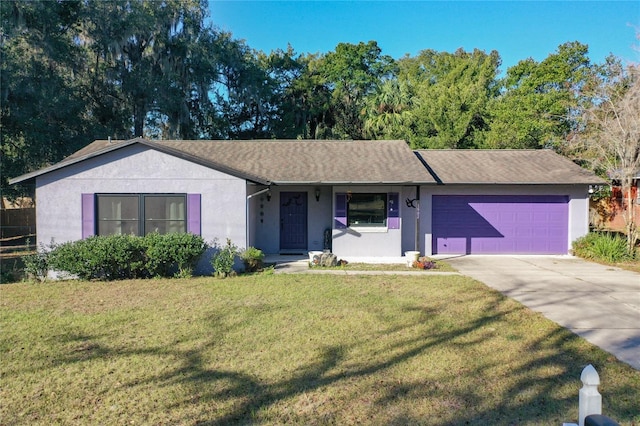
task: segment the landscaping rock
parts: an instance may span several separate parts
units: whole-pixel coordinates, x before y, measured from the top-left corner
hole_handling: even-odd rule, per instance
[[[319,263],[319,265],[325,267],[332,267],[337,266],[338,262],[337,256],[332,253],[323,252],[320,256]]]

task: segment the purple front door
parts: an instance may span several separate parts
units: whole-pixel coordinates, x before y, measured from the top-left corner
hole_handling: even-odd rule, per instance
[[[566,254],[568,250],[568,199],[564,196],[432,196],[433,227],[432,250],[434,254]]]
[[[282,192],[280,195],[280,251],[303,251],[307,250],[307,192]]]

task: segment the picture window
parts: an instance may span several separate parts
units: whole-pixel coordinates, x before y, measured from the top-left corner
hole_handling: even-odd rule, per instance
[[[363,227],[382,227],[387,225],[387,193],[354,193],[347,196],[347,216],[348,226]]]
[[[117,235],[121,234],[136,235],[145,235],[155,232],[160,234],[175,233],[183,233],[187,231],[186,210],[186,196],[182,194],[98,194],[97,199],[97,235]]]

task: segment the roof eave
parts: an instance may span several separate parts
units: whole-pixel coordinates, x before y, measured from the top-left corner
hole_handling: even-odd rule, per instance
[[[426,185],[428,184],[435,185],[437,182],[429,181],[357,181],[353,180],[341,181],[297,181],[275,180],[271,183],[282,186],[285,185],[397,185]]]
[[[532,185],[539,186],[546,185],[599,185],[606,184],[606,182],[601,180],[592,180],[594,181],[572,182],[523,182],[525,181],[517,182],[510,182],[488,181],[484,181],[480,182],[476,181],[472,182],[442,182],[442,185]]]
[[[121,148],[129,146],[135,143],[140,143],[145,139],[139,138],[129,140],[113,144],[113,146],[109,146],[95,151],[89,154],[68,160],[63,159],[62,161],[47,167],[17,177],[9,180],[10,185],[21,183],[28,180],[34,179],[42,175],[67,167],[98,156]]]
[[[35,179],[35,176],[30,176],[36,172],[33,173],[25,174],[12,179],[9,179],[8,183],[11,185],[28,182]]]

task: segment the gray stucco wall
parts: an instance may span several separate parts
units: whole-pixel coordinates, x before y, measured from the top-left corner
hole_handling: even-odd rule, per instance
[[[346,259],[355,258],[386,257],[396,258],[402,256],[403,251],[403,228],[406,214],[411,218],[411,213],[407,212],[403,196],[405,192],[403,186],[334,186],[332,200],[336,193],[399,193],[400,209],[400,229],[374,228],[356,228],[332,229],[333,241],[333,252],[337,257]]]
[[[272,186],[271,191],[270,201],[265,193],[252,198],[250,202],[251,217],[250,222],[251,244],[266,253],[271,254],[280,252],[280,206],[281,200],[280,193],[285,192],[307,192],[307,238],[308,242],[306,251],[323,250],[323,241],[324,229],[331,228],[332,220],[332,196],[331,187],[323,186]],[[255,186],[249,189],[249,193],[257,193],[262,187]],[[316,202],[315,193],[316,188],[320,190],[320,197]]]
[[[402,218],[401,222],[402,234],[402,254],[407,251],[414,251],[416,248],[416,218],[419,213],[419,202],[416,200],[418,191],[416,186],[403,187],[403,191],[400,195],[400,202]],[[419,234],[417,237],[417,243],[420,247],[421,241]],[[413,207],[407,204],[407,200],[411,201]]]
[[[568,247],[571,248],[571,243],[578,238],[587,234],[589,230],[588,203],[588,185],[443,185],[439,186],[421,186],[420,230],[421,238],[421,252],[427,256],[432,254],[432,203],[431,199],[433,195],[561,195],[569,197]]]
[[[217,239],[223,245],[228,237],[238,246],[244,247],[246,240],[246,218],[244,214],[246,203],[246,185],[244,179],[237,178],[146,147],[133,145],[39,177],[36,182],[37,224],[38,242],[45,245],[53,241],[57,243],[82,239],[81,206],[81,193],[201,193],[201,236],[210,243]]]

